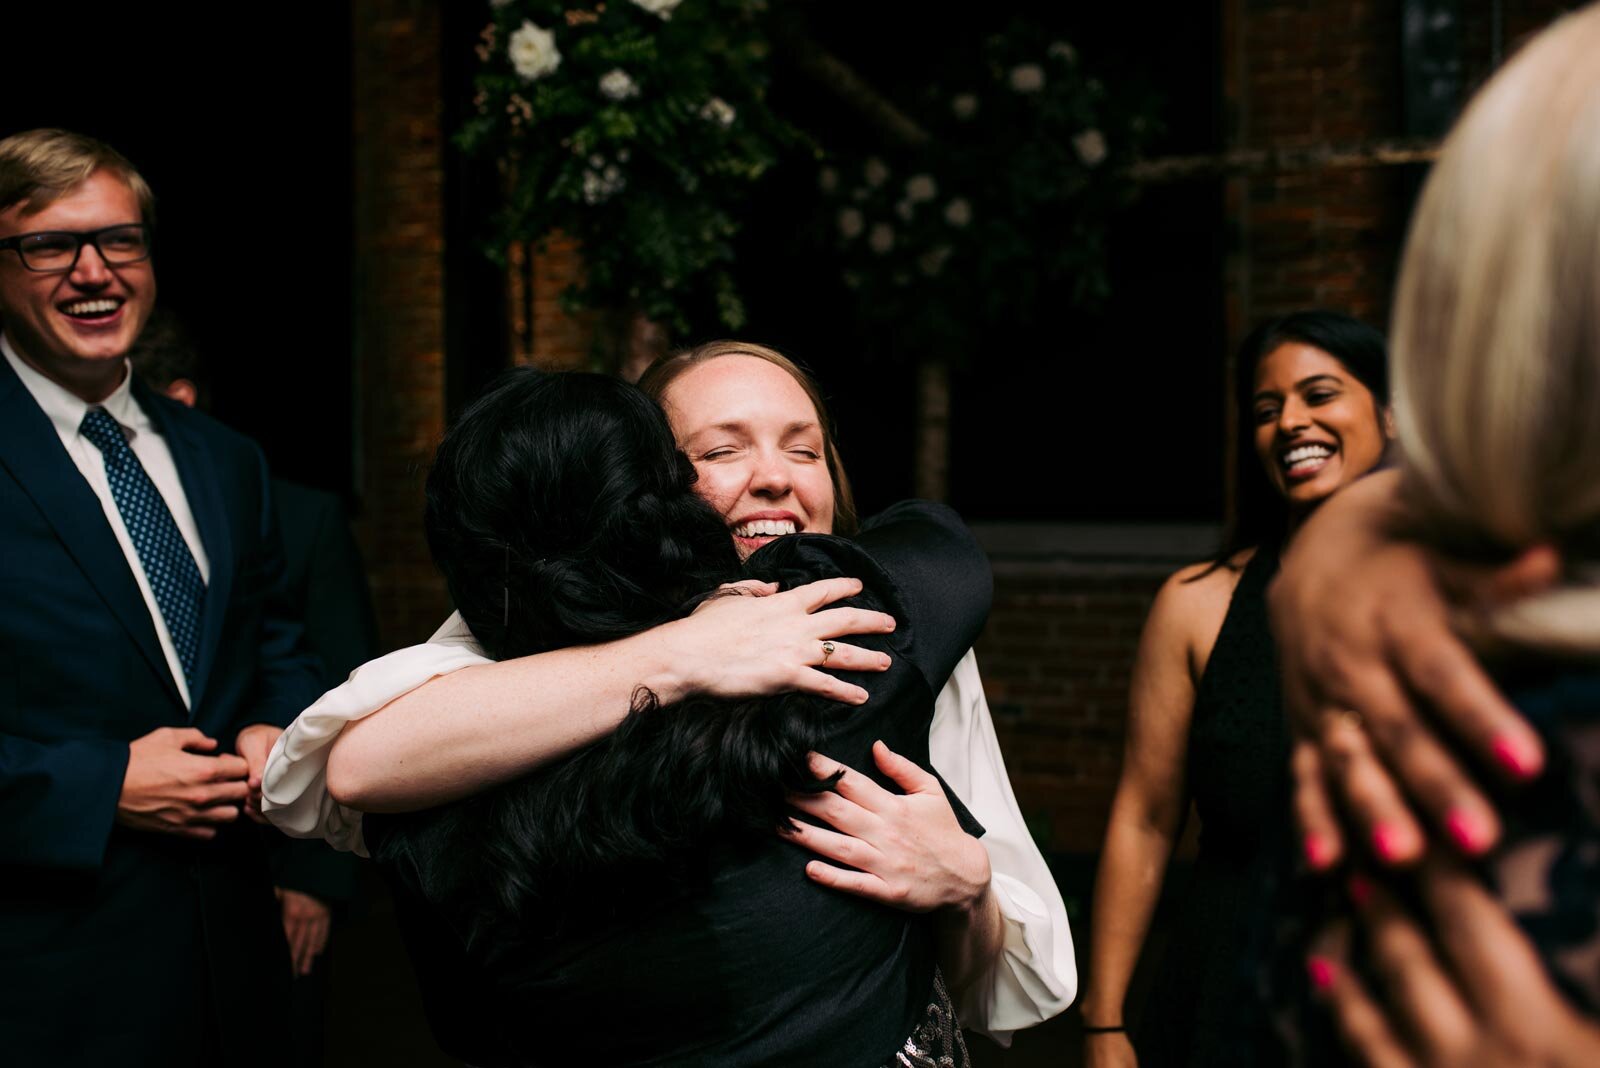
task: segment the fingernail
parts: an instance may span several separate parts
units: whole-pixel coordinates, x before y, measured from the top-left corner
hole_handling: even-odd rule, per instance
[[[1309,957],[1306,965],[1309,978],[1314,988],[1319,992],[1325,992],[1331,987],[1337,974],[1337,967],[1332,961],[1321,957]]]
[[[1391,863],[1404,858],[1407,837],[1398,826],[1380,823],[1374,830],[1372,836],[1373,847],[1378,856],[1385,861]]]
[[[1497,760],[1516,778],[1526,780],[1538,774],[1541,764],[1537,749],[1520,734],[1508,732],[1496,737],[1492,744],[1492,750]]]
[[[1327,869],[1333,861],[1333,850],[1330,842],[1319,835],[1309,833],[1304,840],[1304,850],[1309,867],[1315,871],[1322,871]]]
[[[1463,809],[1455,809],[1447,817],[1446,825],[1449,833],[1458,846],[1466,853],[1476,855],[1485,851],[1490,844],[1488,832],[1482,821],[1472,813]]]
[[[1364,907],[1370,902],[1373,892],[1372,883],[1360,874],[1352,874],[1347,881],[1347,889],[1350,899],[1359,907]]]

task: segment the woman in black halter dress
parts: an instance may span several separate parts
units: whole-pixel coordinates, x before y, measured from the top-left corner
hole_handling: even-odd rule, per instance
[[[1381,334],[1349,317],[1329,312],[1304,312],[1266,323],[1245,340],[1237,365],[1236,393],[1242,421],[1238,462],[1239,509],[1224,549],[1215,560],[1178,571],[1160,590],[1147,619],[1131,684],[1128,737],[1093,900],[1090,966],[1082,1009],[1086,1030],[1086,1062],[1093,1068],[1273,1064],[1270,1014],[1256,978],[1270,950],[1273,887],[1288,866],[1287,735],[1280,711],[1274,649],[1266,618],[1264,592],[1277,567],[1278,552],[1296,523],[1340,487],[1379,464],[1388,441],[1385,349]],[[1161,890],[1162,878],[1191,800],[1203,823],[1192,882],[1177,892],[1179,918],[1132,1042],[1123,1015],[1128,985]]]

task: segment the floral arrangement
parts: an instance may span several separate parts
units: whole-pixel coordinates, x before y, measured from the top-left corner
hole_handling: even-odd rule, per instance
[[[888,346],[926,358],[958,359],[1009,323],[1040,314],[1041,300],[1051,307],[1092,307],[1107,295],[1105,233],[1110,218],[1135,192],[1124,170],[1156,130],[1144,101],[1113,98],[1084,68],[1070,43],[1043,38],[1036,27],[1019,23],[986,41],[983,65],[927,90],[906,110],[929,135],[927,143],[893,152],[890,145],[864,157],[830,157],[817,172],[824,216],[818,225],[839,259],[843,282],[859,295],[860,315]]]
[[[586,280],[566,295],[569,305],[629,309],[683,336],[697,320],[739,329],[745,315],[730,273],[735,235],[748,190],[774,162],[793,134],[765,105],[767,47],[760,0],[489,0],[492,16],[478,48],[475,114],[457,134],[463,149],[499,159],[509,185],[506,203],[496,219],[497,251],[517,241],[538,241],[558,229],[578,239],[584,251]]]

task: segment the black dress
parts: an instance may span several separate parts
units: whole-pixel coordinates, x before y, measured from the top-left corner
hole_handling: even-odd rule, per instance
[[[1179,890],[1179,918],[1136,1031],[1135,1044],[1142,1068],[1224,1065],[1235,1068],[1279,1063],[1269,1003],[1264,998],[1261,975],[1274,943],[1275,894],[1289,857],[1288,736],[1282,713],[1275,647],[1269,627],[1264,591],[1279,565],[1276,552],[1264,547],[1255,553],[1242,573],[1196,694],[1187,757],[1188,787],[1201,821],[1199,853],[1188,887]]]
[[[624,911],[550,935],[534,915],[471,945],[458,935],[448,915],[430,905],[392,847],[422,815],[367,818],[367,842],[397,892],[402,923],[436,1036],[447,1051],[479,1065],[876,1065],[892,1063],[909,1036],[934,1032],[955,1041],[946,999],[937,995],[933,921],[812,884],[802,872],[810,855],[773,835],[742,843],[713,843],[708,882],[680,894],[642,885]],[[926,767],[933,699],[983,625],[993,588],[986,558],[957,516],[941,506],[913,502],[893,509],[854,542],[811,534],[783,538],[751,557],[746,573],[790,586],[840,574],[857,576],[900,622],[894,635],[849,639],[892,653],[889,672],[852,677],[872,694],[868,704],[833,719],[823,752],[854,768],[875,770],[869,751],[876,738]]]

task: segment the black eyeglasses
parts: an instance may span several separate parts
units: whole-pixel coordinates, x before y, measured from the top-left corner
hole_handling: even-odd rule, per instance
[[[118,225],[87,232],[61,231],[44,231],[22,234],[0,240],[0,250],[9,249],[15,250],[26,268],[35,272],[62,273],[74,270],[84,244],[92,244],[107,265],[118,266],[139,263],[151,256],[151,229],[143,223]]]

